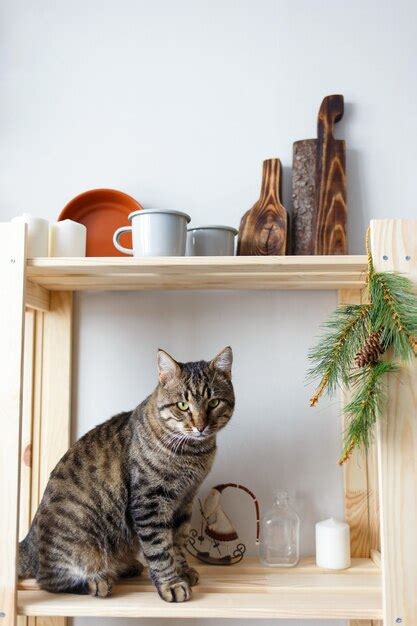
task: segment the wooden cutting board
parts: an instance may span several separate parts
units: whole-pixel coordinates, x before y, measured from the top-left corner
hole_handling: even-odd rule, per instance
[[[281,164],[279,159],[271,159],[263,161],[263,173],[261,191],[259,200],[243,216],[240,224],[238,240],[237,254],[242,256],[263,255],[284,255],[286,251],[287,227],[287,213],[280,200],[281,178]]]
[[[345,141],[335,139],[333,135],[334,124],[342,119],[344,110],[344,99],[342,95],[331,95],[324,98],[319,111],[318,120],[318,138],[295,142],[293,148],[293,250],[295,255],[328,254],[347,254],[347,235],[346,228],[347,214],[346,191],[346,153]]]

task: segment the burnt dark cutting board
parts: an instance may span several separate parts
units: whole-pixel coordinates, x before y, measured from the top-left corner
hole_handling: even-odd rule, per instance
[[[331,95],[324,98],[319,111],[318,120],[318,138],[294,142],[293,151],[293,253],[297,255],[347,254],[347,235],[346,230],[347,214],[346,191],[346,149],[344,140],[335,139],[333,133],[335,123],[342,119],[344,110],[344,99],[342,95]]]

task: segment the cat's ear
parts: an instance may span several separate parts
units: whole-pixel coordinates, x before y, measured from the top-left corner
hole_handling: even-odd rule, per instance
[[[172,380],[178,377],[180,372],[180,365],[165,351],[159,348],[157,357],[159,374],[159,379],[161,383],[167,383]]]
[[[231,379],[231,371],[233,360],[233,355],[232,350],[230,346],[228,346],[215,356],[210,362],[210,367],[214,368],[222,372]]]

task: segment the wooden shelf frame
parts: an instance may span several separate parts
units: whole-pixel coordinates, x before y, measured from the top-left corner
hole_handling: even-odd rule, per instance
[[[150,617],[343,618],[351,620],[352,626],[370,626],[382,618],[387,626],[397,622],[409,626],[417,625],[417,535],[413,526],[417,513],[417,400],[412,391],[417,387],[417,368],[414,362],[389,379],[388,413],[380,423],[376,446],[366,453],[356,453],[344,470],[346,517],[351,527],[352,569],[337,573],[321,572],[308,559],[292,570],[269,570],[248,559],[231,568],[201,567],[202,581],[190,602],[174,606],[161,601],[145,579],[117,586],[113,597],[104,600],[81,596],[45,593],[32,581],[16,581],[17,532],[24,536],[42,495],[50,472],[69,445],[71,416],[72,292],[84,290],[237,289],[281,289],[338,290],[340,303],[362,302],[366,265],[365,256],[327,257],[246,257],[121,259],[25,259],[25,226],[21,224],[0,224],[0,326],[1,350],[0,426],[3,438],[0,450],[0,502],[7,502],[0,515],[0,626],[24,626],[52,626],[63,626],[66,616],[80,615]],[[376,269],[396,269],[407,273],[417,285],[417,220],[382,220],[371,222],[371,244]],[[377,557],[381,527],[382,559]]]

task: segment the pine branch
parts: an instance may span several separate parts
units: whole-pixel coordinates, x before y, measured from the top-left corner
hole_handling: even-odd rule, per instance
[[[406,277],[394,272],[385,272],[381,273],[374,273],[370,276],[369,289],[372,304],[371,317],[371,322],[373,329],[382,331],[381,342],[384,349],[392,345],[395,356],[402,360],[407,360],[417,355],[417,301],[412,282]]]
[[[371,442],[375,423],[382,411],[386,398],[385,390],[384,375],[397,370],[397,366],[390,361],[382,361],[356,371],[350,378],[352,386],[355,392],[352,399],[345,408],[345,413],[348,422],[345,434],[344,448],[339,463],[342,464],[349,459],[354,448],[363,445],[366,449]]]
[[[309,358],[314,364],[308,373],[308,377],[311,381],[320,377],[321,381],[310,401],[310,406],[315,406],[326,387],[331,395],[339,384],[347,384],[355,356],[369,333],[369,319],[370,305],[345,305],[338,308],[327,323],[323,327],[326,332],[320,339],[317,346],[309,352]]]
[[[325,332],[314,349],[308,355],[313,364],[308,374],[309,379],[319,379],[320,383],[310,401],[310,406],[315,406],[326,388],[331,395],[339,384],[353,389],[353,398],[345,408],[347,424],[342,455],[339,462],[343,463],[348,460],[354,448],[361,445],[368,447],[372,437],[375,423],[381,413],[386,399],[384,380],[385,374],[395,371],[397,367],[393,362],[379,360],[382,354],[392,347],[393,357],[400,362],[417,356],[417,299],[412,282],[406,277],[394,272],[376,272],[373,263],[369,243],[369,228],[366,239],[368,264],[367,281],[369,305],[348,305],[339,307],[324,327]],[[359,369],[354,369],[355,362]]]

